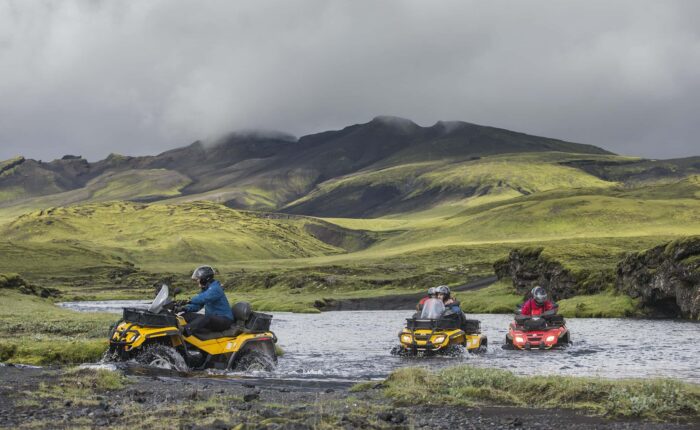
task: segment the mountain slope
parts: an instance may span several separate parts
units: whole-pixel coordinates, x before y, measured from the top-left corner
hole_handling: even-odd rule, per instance
[[[105,174],[131,171],[165,169],[189,178],[189,184],[181,190],[184,195],[226,203],[236,208],[278,208],[305,195],[321,182],[359,172],[364,169],[375,169],[433,160],[460,160],[492,154],[555,151],[594,154],[609,154],[600,148],[465,123],[438,123],[430,127],[421,127],[408,120],[390,117],[378,117],[367,123],[349,126],[342,129],[304,136],[297,140],[289,136],[278,134],[233,134],[211,145],[196,142],[186,147],[170,150],[155,156],[133,157],[113,154],[101,161],[90,163],[80,157],[70,156],[47,163],[21,158],[4,162],[0,170],[0,203],[53,194],[84,188],[94,179]],[[141,198],[124,194],[121,199]]]
[[[439,204],[483,197],[500,200],[555,189],[582,188],[602,188],[616,185],[574,168],[562,164],[577,157],[573,154],[537,152],[533,153],[497,155],[463,161],[446,160],[406,164],[374,170],[366,170],[322,183],[315,190],[284,208],[285,212],[328,217],[373,217],[428,209]],[[613,156],[598,156],[602,161]]]

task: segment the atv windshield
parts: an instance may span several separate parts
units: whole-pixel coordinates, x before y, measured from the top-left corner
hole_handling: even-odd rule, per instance
[[[442,315],[445,310],[445,306],[441,300],[432,298],[425,302],[421,314],[421,319],[439,319]]]
[[[158,313],[161,311],[169,296],[169,290],[168,286],[164,284],[161,288],[159,292],[156,297],[151,304],[148,309],[149,312]]]

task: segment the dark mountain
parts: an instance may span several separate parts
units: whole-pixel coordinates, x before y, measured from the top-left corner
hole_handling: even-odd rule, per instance
[[[347,177],[440,160],[451,163],[467,162],[499,154],[554,152],[591,155],[593,163],[578,162],[570,165],[605,179],[621,176],[614,167],[597,165],[595,157],[613,155],[601,148],[461,122],[439,122],[429,127],[422,127],[409,120],[392,117],[378,117],[367,123],[349,126],[342,129],[309,135],[296,139],[288,135],[267,133],[234,133],[210,145],[197,142],[153,156],[135,157],[112,154],[103,160],[92,163],[72,155],[48,163],[20,158],[0,163],[0,205],[7,207],[22,202],[31,206],[27,199],[91,187],[89,192],[79,194],[80,198],[90,199],[96,186],[109,187],[109,181],[120,179],[120,196],[125,190],[124,180],[129,171],[153,171],[162,169],[187,178],[186,184],[179,192],[180,198],[225,201],[230,207],[260,209],[280,209],[289,204],[290,213],[325,213],[318,206],[333,205],[336,194],[348,194],[340,188],[311,205],[296,200],[304,199],[321,185]],[[392,212],[390,207],[413,208],[435,204],[445,197],[464,196],[467,188],[475,192],[484,192],[484,188],[467,184],[463,186],[429,186],[421,198],[411,197],[411,177],[430,172],[422,167],[419,172],[409,172],[393,183],[375,185],[356,197],[366,201],[362,213],[378,214]],[[163,175],[154,173],[140,176],[146,178],[159,178],[158,190],[163,189]],[[351,200],[345,199],[348,210],[335,210],[334,214],[353,213]],[[172,193],[164,194],[155,191],[149,199],[172,198]],[[148,192],[148,187],[141,183],[139,196]],[[354,192],[367,185],[356,182]],[[76,195],[71,194],[71,203],[75,203]],[[51,199],[53,205],[61,199]]]

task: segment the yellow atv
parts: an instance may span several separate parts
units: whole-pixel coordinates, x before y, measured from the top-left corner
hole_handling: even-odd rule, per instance
[[[274,344],[278,341],[275,334],[270,331],[271,315],[253,312],[249,304],[244,302],[237,303],[232,307],[235,323],[224,332],[198,331],[189,336],[183,335],[181,329],[186,323],[183,317],[177,314],[182,310],[183,302],[176,302],[170,299],[168,285],[163,285],[155,299],[147,310],[130,308],[124,308],[122,320],[111,330],[108,358],[124,361],[133,360],[146,365],[182,371],[193,369],[213,368],[240,371],[262,370],[267,371],[273,370],[277,361]]]
[[[410,318],[406,320],[406,326],[399,334],[400,345],[393,349],[392,353],[396,355],[409,356],[442,354],[450,355],[462,353],[464,347],[469,353],[485,352],[487,347],[487,337],[481,333],[480,321],[460,318],[455,315],[446,315],[436,319],[428,319]]]
[[[397,355],[428,355],[441,353],[450,354],[461,351],[462,346],[470,352],[485,352],[488,341],[485,335],[481,334],[481,323],[477,320],[466,320],[461,324],[453,319],[442,319],[424,320],[412,318],[407,318],[406,326],[399,334],[400,346],[393,351]]]

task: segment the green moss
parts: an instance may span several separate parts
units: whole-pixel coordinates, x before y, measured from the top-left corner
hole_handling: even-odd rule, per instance
[[[638,300],[610,291],[599,294],[578,296],[558,302],[559,306],[559,313],[566,317],[607,318],[619,318],[624,317],[639,316],[641,313]]]
[[[51,336],[49,337],[20,337],[16,340],[4,338],[0,339],[0,361],[6,362],[37,365],[62,364],[77,364],[95,362],[99,360],[107,349],[107,339],[95,339],[73,340],[65,337]]]
[[[667,379],[645,380],[608,380],[597,378],[567,377],[559,376],[534,377],[518,376],[505,370],[476,368],[469,366],[458,366],[435,372],[420,368],[407,368],[393,372],[386,381],[385,394],[400,402],[413,405],[417,403],[436,404],[463,404],[470,405],[474,403],[509,405],[527,407],[579,409],[598,414],[617,417],[635,417],[652,420],[663,421],[676,419],[695,420],[700,416],[700,386]]]
[[[114,323],[116,316],[107,314],[80,313],[59,308],[48,300],[22,294],[9,290],[0,290],[0,300],[4,303],[9,303],[13,305],[0,307],[0,361],[41,365],[61,363],[66,364],[92,362],[97,361],[107,348],[107,336],[110,325]]]

